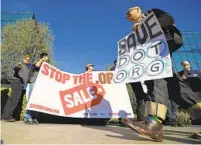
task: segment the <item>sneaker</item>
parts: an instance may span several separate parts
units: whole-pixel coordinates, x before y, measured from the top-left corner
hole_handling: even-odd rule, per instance
[[[12,119],[3,119],[3,121],[8,122],[15,122],[15,118],[10,118]]]
[[[33,123],[35,124],[39,124],[38,120],[37,119],[33,119]]]
[[[34,122],[32,121],[34,120],[30,118],[30,119],[25,118],[24,121],[25,124],[33,124]]]
[[[201,140],[201,132],[198,132],[191,134],[190,138],[197,139]]]
[[[3,140],[1,138],[1,144],[4,144]]]

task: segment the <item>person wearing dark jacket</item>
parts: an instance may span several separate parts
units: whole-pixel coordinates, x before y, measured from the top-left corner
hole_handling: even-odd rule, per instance
[[[32,67],[30,75],[30,77],[27,88],[27,92],[26,97],[27,95],[27,101],[29,101],[29,99],[33,90],[35,83],[36,80],[41,66],[43,62],[47,62],[49,59],[48,54],[46,53],[41,53],[40,55],[40,59],[33,64]],[[24,123],[29,124],[37,124],[39,123],[37,117],[38,119],[38,112],[29,110],[26,109],[24,116]]]
[[[191,87],[193,91],[200,95],[201,98],[201,71],[196,70],[192,70],[191,68],[191,64],[187,61],[183,61],[181,64],[183,68],[183,70],[179,72],[178,72],[184,81]]]
[[[183,70],[177,73],[179,73],[179,74],[182,78],[191,88],[201,99],[201,71],[196,70],[192,70],[191,67],[191,63],[190,65],[189,61],[182,61],[181,66],[182,64]],[[201,121],[199,120],[192,120],[191,124],[192,123],[194,125],[201,125]]]
[[[22,97],[24,96],[26,87],[29,80],[30,71],[32,66],[30,63],[30,57],[29,55],[25,55],[23,59],[23,63],[18,63],[14,68],[14,75],[11,81],[11,91],[12,89],[11,95],[8,99],[3,112],[2,117],[4,121],[13,122],[15,121],[15,117],[14,119],[13,114],[21,98]]]
[[[163,79],[151,80],[145,82],[147,86],[148,90],[148,96],[150,96],[150,100],[146,101],[146,112],[147,116],[144,121],[132,124],[130,120],[126,118],[121,121],[141,134],[148,136],[157,141],[163,141],[163,128],[162,121],[165,120],[167,110],[167,106],[169,98],[179,105],[181,108],[186,109],[193,120],[201,120],[201,113],[201,100],[199,96],[195,93],[192,90],[183,80],[178,73],[174,73],[172,77]],[[140,7],[133,7],[128,10],[127,19],[135,23],[133,30],[137,30],[140,25],[140,21],[145,17],[152,12],[155,14],[164,33],[169,47],[170,56],[175,51],[180,48],[183,44],[182,36],[179,30],[175,26],[173,17],[169,14],[159,9],[151,9],[142,15],[142,11]]]

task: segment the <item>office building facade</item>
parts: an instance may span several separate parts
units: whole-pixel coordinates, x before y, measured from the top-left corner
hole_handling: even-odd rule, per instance
[[[1,28],[2,28],[8,24],[15,23],[19,20],[28,19],[35,19],[34,13],[30,12],[12,12],[14,13],[8,12],[9,13],[4,12],[6,13],[1,13]]]
[[[182,70],[181,62],[185,60],[187,60],[191,63],[192,69],[199,70],[201,71],[201,32],[182,32],[182,36],[183,36],[184,43],[183,47],[178,50],[174,53],[173,54],[173,60],[172,58],[173,66],[174,70],[178,71]]]

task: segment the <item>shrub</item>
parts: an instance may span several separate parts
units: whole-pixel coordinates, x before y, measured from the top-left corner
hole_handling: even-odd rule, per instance
[[[24,95],[20,101],[18,107],[17,106],[15,113],[14,111],[14,116],[16,119],[17,120],[23,120],[25,110],[27,101],[26,100],[26,96]],[[11,88],[7,88],[3,87],[2,89],[1,87],[1,114],[3,114],[3,111],[8,98],[9,96],[10,98],[11,92]]]
[[[24,116],[26,108],[27,102],[26,95],[23,96],[23,97],[21,111],[20,116],[20,120],[23,120],[24,118]]]
[[[120,122],[118,118],[112,118],[107,122],[110,124],[119,124]]]
[[[177,112],[177,124],[180,125],[184,126],[187,125],[191,125],[191,120],[189,115],[186,111],[182,109],[178,109]]]

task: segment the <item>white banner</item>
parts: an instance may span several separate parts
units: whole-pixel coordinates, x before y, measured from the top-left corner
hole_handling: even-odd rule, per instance
[[[139,82],[141,81],[157,79],[171,77],[173,76],[172,72],[172,68],[171,59],[166,38],[154,13],[151,13],[145,18],[139,26],[135,33],[131,33],[119,41],[118,42],[118,53],[117,64],[114,75],[113,82],[116,83],[122,83]]]
[[[119,118],[126,117],[130,118],[134,117],[127,89],[125,84],[111,84],[113,76],[113,72],[109,71],[98,72],[78,74],[73,74],[62,71],[54,67],[47,63],[43,63],[39,73],[33,90],[29,101],[27,109],[54,115],[62,116],[66,117],[87,118],[112,118],[110,117]]]

